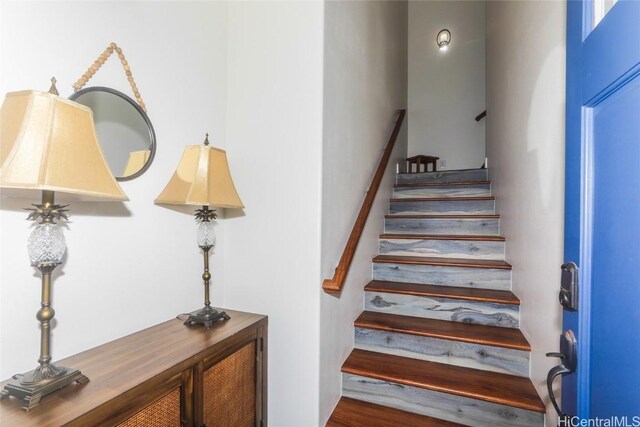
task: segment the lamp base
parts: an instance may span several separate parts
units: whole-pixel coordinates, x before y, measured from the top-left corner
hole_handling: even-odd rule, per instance
[[[13,396],[23,401],[23,408],[27,411],[37,406],[40,402],[41,398],[69,385],[73,383],[82,384],[89,382],[89,378],[82,374],[79,370],[57,366],[62,374],[49,378],[36,381],[30,381],[36,374],[37,369],[23,374],[14,375],[11,379],[0,392],[0,399],[11,396]]]
[[[184,324],[189,326],[200,325],[204,325],[205,328],[208,329],[212,327],[214,323],[220,320],[229,320],[230,316],[225,312],[221,310],[219,311],[209,306],[205,306],[204,308],[191,312]]]

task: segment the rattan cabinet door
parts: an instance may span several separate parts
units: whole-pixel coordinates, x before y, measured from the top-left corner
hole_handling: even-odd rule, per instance
[[[159,399],[149,405],[119,425],[119,427],[181,427],[181,388],[178,387]]]
[[[222,426],[227,427],[255,427],[256,420],[256,342],[252,341],[205,371],[203,377],[203,400],[204,424],[208,427]]]

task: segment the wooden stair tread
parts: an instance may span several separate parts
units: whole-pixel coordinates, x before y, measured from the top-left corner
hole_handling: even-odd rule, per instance
[[[490,181],[468,181],[464,182],[443,182],[421,183],[412,183],[398,184],[394,184],[394,188],[401,188],[424,187],[428,187],[451,186],[460,186],[479,185],[483,185],[490,184]]]
[[[429,257],[413,256],[390,255],[378,255],[373,258],[373,263],[382,263],[405,264],[420,265],[443,266],[471,268],[479,268],[494,269],[511,270],[512,266],[507,262],[500,260],[468,259],[460,258]]]
[[[438,201],[443,202],[466,201],[494,201],[496,197],[492,196],[454,196],[450,197],[415,197],[393,198],[390,199],[391,202],[425,202]]]
[[[499,219],[501,215],[493,214],[452,214],[434,215],[424,214],[426,215],[418,214],[386,214],[385,218],[389,219],[393,218],[398,219]]]
[[[383,233],[378,237],[385,239],[403,239],[426,240],[453,240],[476,241],[499,241],[501,242],[506,240],[504,236],[490,235],[460,235],[416,234],[405,234]]]
[[[365,291],[372,292],[381,292],[430,297],[438,298],[457,299],[493,303],[519,305],[520,301],[512,292],[508,291],[469,288],[400,282],[374,280],[365,286]]]
[[[404,411],[359,400],[346,397],[341,397],[325,427],[397,427],[401,426],[412,427],[457,427],[463,425],[455,423]]]
[[[362,350],[354,349],[342,366],[342,372],[396,383],[490,402],[542,413],[547,410],[529,379],[517,376],[445,364]]]
[[[526,351],[530,351],[531,347],[521,331],[517,329],[448,321],[393,314],[365,311],[353,322],[356,327],[429,337],[504,348]]]

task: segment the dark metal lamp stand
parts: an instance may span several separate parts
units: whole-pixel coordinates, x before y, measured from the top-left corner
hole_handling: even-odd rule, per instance
[[[60,262],[53,263],[39,263],[35,265],[40,271],[42,275],[42,284],[41,307],[36,316],[41,325],[41,334],[39,366],[35,369],[26,373],[14,375],[0,392],[0,399],[10,396],[14,396],[23,401],[23,408],[28,411],[38,405],[41,398],[74,382],[82,385],[90,380],[78,370],[61,366],[57,366],[51,363],[50,345],[51,337],[50,333],[51,321],[55,317],[55,312],[51,305],[51,274]],[[52,222],[55,215],[62,211],[59,206],[54,205],[54,200],[53,192],[43,191],[42,205],[35,206],[39,209],[43,209],[43,213],[39,212],[34,218],[41,217],[43,223]]]
[[[204,256],[204,270],[202,277],[204,284],[204,308],[191,312],[184,324],[189,326],[198,325],[203,325],[207,329],[211,328],[213,324],[220,320],[227,320],[231,317],[225,312],[211,307],[210,298],[210,284],[211,274],[209,270],[209,252],[214,245],[202,245],[199,247],[203,250]],[[215,211],[209,210],[207,206],[203,206],[203,209],[196,210],[196,218],[204,222],[208,222],[215,217]]]

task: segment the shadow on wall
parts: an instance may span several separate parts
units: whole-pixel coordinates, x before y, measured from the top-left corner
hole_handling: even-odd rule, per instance
[[[530,377],[538,392],[548,408],[546,421],[549,426],[557,423],[546,388],[546,374],[557,361],[545,357],[546,352],[557,351],[562,322],[562,310],[557,301],[560,268],[563,258],[564,185],[565,74],[564,15],[561,6],[539,6],[534,2],[489,2],[487,37],[487,74],[488,88],[487,145],[493,194],[497,197],[497,209],[501,216],[501,233],[507,238],[506,255],[512,266],[512,290],[521,300],[521,329],[532,345]],[[541,21],[553,26],[554,30],[532,41],[531,34],[539,34]],[[555,395],[559,396],[560,380],[554,383]]]
[[[548,55],[541,68],[532,94],[530,98],[527,133],[527,151],[530,156],[534,156],[533,163],[537,169],[537,174],[540,178],[536,183],[540,187],[536,189],[544,210],[556,207],[552,198],[553,192],[552,188],[564,184],[564,162],[559,168],[557,162],[548,160],[544,153],[541,157],[540,152],[545,153],[552,151],[554,146],[560,144],[564,145],[564,139],[558,141],[557,134],[557,129],[561,129],[564,136],[565,118],[565,103],[555,106],[557,111],[549,111],[550,105],[547,94],[557,91],[557,64],[565,62],[565,46],[556,46]],[[543,122],[547,122],[546,126],[539,126]],[[548,122],[551,117],[553,124]]]

